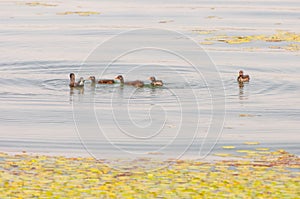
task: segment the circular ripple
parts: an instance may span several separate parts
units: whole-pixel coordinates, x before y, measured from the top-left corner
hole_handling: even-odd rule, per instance
[[[79,73],[81,77],[88,73],[99,74],[98,78],[122,74],[126,80],[144,79],[148,86],[141,88],[117,84],[109,89],[113,90],[110,94],[105,91],[86,93],[73,99],[73,106],[74,120],[82,143],[88,152],[95,158],[108,158],[113,154],[131,159],[142,158],[149,154],[160,153],[173,153],[173,157],[181,158],[194,143],[198,149],[199,158],[205,157],[212,149],[220,136],[225,114],[225,101],[223,85],[217,70],[205,52],[194,42],[187,37],[176,32],[156,29],[139,29],[121,34],[103,43],[96,48],[85,61]],[[151,75],[164,80],[165,84],[163,88],[151,88],[147,80]],[[95,147],[95,143],[102,143],[107,142],[109,146],[101,150]],[[202,136],[201,142],[195,143],[195,137]],[[93,67],[93,72],[90,66],[98,62],[100,67]],[[103,107],[102,101],[111,101]],[[202,103],[210,109],[202,109]],[[116,169],[122,169],[121,165],[116,165]],[[109,87],[102,87],[103,91]],[[172,149],[179,147],[179,151]],[[99,86],[94,91],[99,91]]]

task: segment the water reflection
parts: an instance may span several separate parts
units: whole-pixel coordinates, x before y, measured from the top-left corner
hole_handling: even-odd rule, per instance
[[[91,90],[95,90],[96,84],[96,82],[91,82],[90,87],[93,89]]]
[[[244,91],[244,83],[242,82],[237,83],[239,84],[239,99],[241,100],[245,100],[246,99]]]
[[[239,82],[239,87],[240,89],[244,87],[244,83],[243,82]]]
[[[120,84],[120,86],[114,89],[116,89],[117,98],[118,97],[123,98],[124,96],[124,85]]]
[[[150,88],[150,92],[151,96],[156,96],[160,93],[162,93],[162,87],[157,87],[151,86]]]
[[[81,95],[84,94],[84,87],[77,88],[71,87],[70,88],[70,93],[69,91],[70,97],[70,102],[74,101],[73,100],[73,95],[76,93]]]
[[[73,91],[72,92],[74,93],[74,90],[77,90],[77,94],[84,94],[84,87],[80,87],[82,88],[71,88]]]

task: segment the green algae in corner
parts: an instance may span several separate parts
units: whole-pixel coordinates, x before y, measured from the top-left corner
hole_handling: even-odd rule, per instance
[[[89,11],[65,11],[67,12],[57,13],[59,15],[73,15],[86,16],[95,15],[99,15],[100,13],[101,12]]]

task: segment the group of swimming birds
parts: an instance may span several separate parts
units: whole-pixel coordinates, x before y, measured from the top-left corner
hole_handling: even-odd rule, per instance
[[[102,79],[96,80],[95,76],[91,76],[87,79],[90,80],[92,84],[97,84],[95,83],[102,84],[113,84],[117,82],[114,80],[119,80],[121,85],[129,85],[137,87],[142,87],[145,85],[143,81],[138,80],[132,81],[124,81],[124,79],[122,75],[118,75],[113,79]],[[72,87],[83,87],[85,81],[83,77],[80,77],[79,81],[76,82],[74,73],[70,73],[69,78],[70,76],[70,82],[69,86]],[[238,82],[241,83],[245,82],[249,82],[250,78],[249,75],[244,75],[243,70],[239,71],[239,75],[237,79]],[[150,85],[153,86],[163,86],[163,84],[162,80],[155,80],[157,79],[153,76],[152,76],[148,79],[151,81]]]
[[[91,76],[87,79],[90,80],[92,84],[97,84],[95,83],[102,84],[115,84],[117,79],[118,80],[119,80],[121,85],[129,85],[137,87],[142,87],[145,85],[143,81],[138,80],[132,81],[124,81],[124,79],[122,75],[118,75],[113,79],[102,79],[96,80],[95,76]],[[80,77],[79,81],[76,82],[75,79],[75,75],[74,73],[70,73],[69,78],[70,76],[70,82],[69,86],[72,87],[83,87],[85,81],[83,77]],[[163,82],[160,80],[156,80],[156,78],[152,76],[148,79],[151,81],[150,85],[155,86],[163,86]]]

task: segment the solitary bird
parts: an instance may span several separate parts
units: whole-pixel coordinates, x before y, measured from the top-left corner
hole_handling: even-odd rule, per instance
[[[163,84],[162,80],[155,80],[157,79],[153,76],[148,79],[151,81],[151,85],[154,86],[163,86]]]
[[[113,84],[116,82],[112,79],[101,79],[97,81],[98,84]],[[90,76],[89,79],[90,80],[95,84],[96,82],[96,80],[95,76]]]
[[[80,79],[77,83],[75,80],[75,75],[74,73],[70,73],[69,78],[70,76],[70,81],[69,86],[72,87],[83,87],[84,85],[85,80],[84,79],[83,77],[80,77]]]
[[[138,87],[142,87],[144,86],[144,82],[143,82],[139,80],[132,81],[128,81],[124,82],[124,79],[122,75],[118,75],[118,76],[114,78],[120,80],[121,85],[129,85]]]
[[[250,76],[248,75],[244,75],[242,70],[239,71],[239,77],[238,75],[237,81],[241,83],[245,82],[249,82],[250,78]]]

